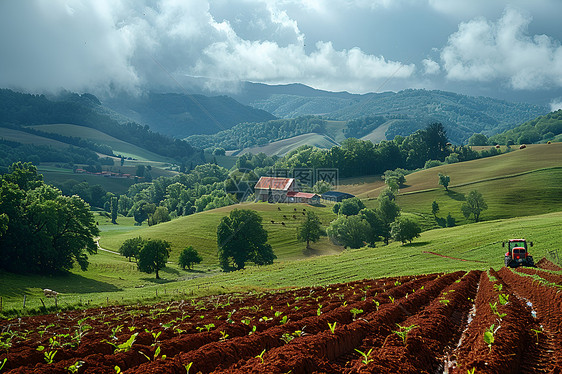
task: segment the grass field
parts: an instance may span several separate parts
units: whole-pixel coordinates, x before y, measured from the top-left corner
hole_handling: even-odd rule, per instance
[[[169,160],[164,157],[129,143],[120,140],[95,129],[87,127],[71,124],[47,124],[43,125],[30,126],[30,127],[40,131],[59,134],[66,136],[78,137],[110,146],[113,150],[115,154],[120,154],[126,157],[130,157],[142,161],[168,162]]]
[[[385,246],[343,251],[335,255],[306,258],[294,261],[278,260],[272,265],[264,267],[249,266],[245,270],[229,273],[208,269],[205,263],[195,266],[195,271],[189,272],[180,269],[172,262],[162,274],[163,280],[156,281],[155,276],[137,272],[135,264],[118,255],[102,251],[90,258],[91,264],[87,273],[76,270],[67,276],[51,277],[13,275],[0,272],[0,280],[3,286],[0,292],[5,313],[13,313],[13,309],[22,310],[23,296],[27,295],[27,310],[40,307],[41,288],[51,288],[63,293],[59,300],[59,306],[99,305],[160,300],[175,297],[198,296],[219,293],[319,285],[369,278],[474,269],[500,268],[503,264],[503,249],[500,242],[513,237],[524,237],[535,242],[532,253],[537,261],[549,251],[559,247],[559,233],[551,228],[562,226],[562,212],[543,215],[486,222],[424,232],[420,238],[410,245],[395,243]],[[431,252],[455,258],[447,258],[425,252]],[[47,300],[48,306],[53,304],[54,300]]]
[[[320,148],[325,148],[329,149],[337,145],[329,136],[313,133],[308,133],[269,143],[263,146],[258,146],[244,149],[239,152],[234,152],[237,156],[249,153],[255,154],[264,153],[269,156],[275,155],[282,156],[294,150],[303,145],[308,145]]]

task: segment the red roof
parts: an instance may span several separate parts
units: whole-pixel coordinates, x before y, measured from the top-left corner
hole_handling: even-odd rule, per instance
[[[287,191],[291,186],[294,182],[294,178],[286,178],[264,177],[260,177],[260,178],[256,185],[255,184],[255,189],[265,189],[280,190]]]
[[[290,197],[302,198],[311,199],[318,196],[318,195],[314,193],[310,193],[300,192],[291,191],[287,193],[287,196]]]

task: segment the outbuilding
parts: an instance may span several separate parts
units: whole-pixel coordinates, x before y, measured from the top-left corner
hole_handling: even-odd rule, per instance
[[[340,202],[346,199],[355,197],[354,195],[347,193],[335,191],[330,191],[323,193],[321,196],[323,200],[333,202]]]

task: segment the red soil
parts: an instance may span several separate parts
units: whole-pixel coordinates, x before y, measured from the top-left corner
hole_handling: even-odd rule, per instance
[[[114,373],[116,365],[125,373],[185,373],[188,365],[190,373],[434,373],[465,373],[473,369],[478,373],[562,373],[562,295],[553,283],[560,276],[546,271],[531,269],[503,269],[489,273],[477,271],[365,280],[322,287],[313,287],[275,293],[226,295],[147,306],[111,307],[0,321],[0,364],[7,358],[2,373],[70,373],[72,365],[78,363],[77,373]],[[494,343],[488,345],[484,340],[484,333],[494,324]],[[137,334],[133,344],[127,348],[125,343],[133,334]],[[45,359],[48,352],[56,352],[50,365]],[[536,282],[542,276],[547,282]]]

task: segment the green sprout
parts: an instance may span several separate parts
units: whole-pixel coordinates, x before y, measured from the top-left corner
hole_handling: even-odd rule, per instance
[[[128,352],[131,348],[135,341],[137,336],[138,336],[138,332],[133,334],[132,334],[129,339],[125,342],[120,344],[113,344],[115,343],[107,342],[107,343],[111,345],[115,348],[114,353],[123,352]]]
[[[331,324],[328,321],[328,325],[331,332],[333,335],[335,332],[335,330],[337,322],[335,322]]]
[[[260,358],[262,365],[264,362],[263,356],[266,351],[266,349],[265,349],[258,355],[254,357],[259,358]]]
[[[366,365],[373,361],[374,360],[369,358],[373,350],[373,348],[372,348],[366,353],[361,351],[357,349],[354,350],[360,353],[363,358],[362,361],[362,363]]]
[[[57,352],[55,349],[54,351],[44,352],[44,360],[45,360],[47,364],[52,364],[54,360],[54,358]]]
[[[354,321],[356,319],[357,315],[362,313],[365,312],[361,309],[354,308],[349,311],[352,313]]]
[[[408,332],[415,328],[420,327],[416,325],[404,326],[402,326],[398,324],[397,325],[400,330],[398,331],[391,331],[397,334],[401,339],[404,344],[406,344]]]
[[[484,332],[483,339],[488,346],[490,351],[491,351],[492,344],[493,344],[495,340],[494,336],[495,332],[499,329],[500,326],[499,325],[496,329],[494,324],[492,324],[488,329],[488,330]]]

